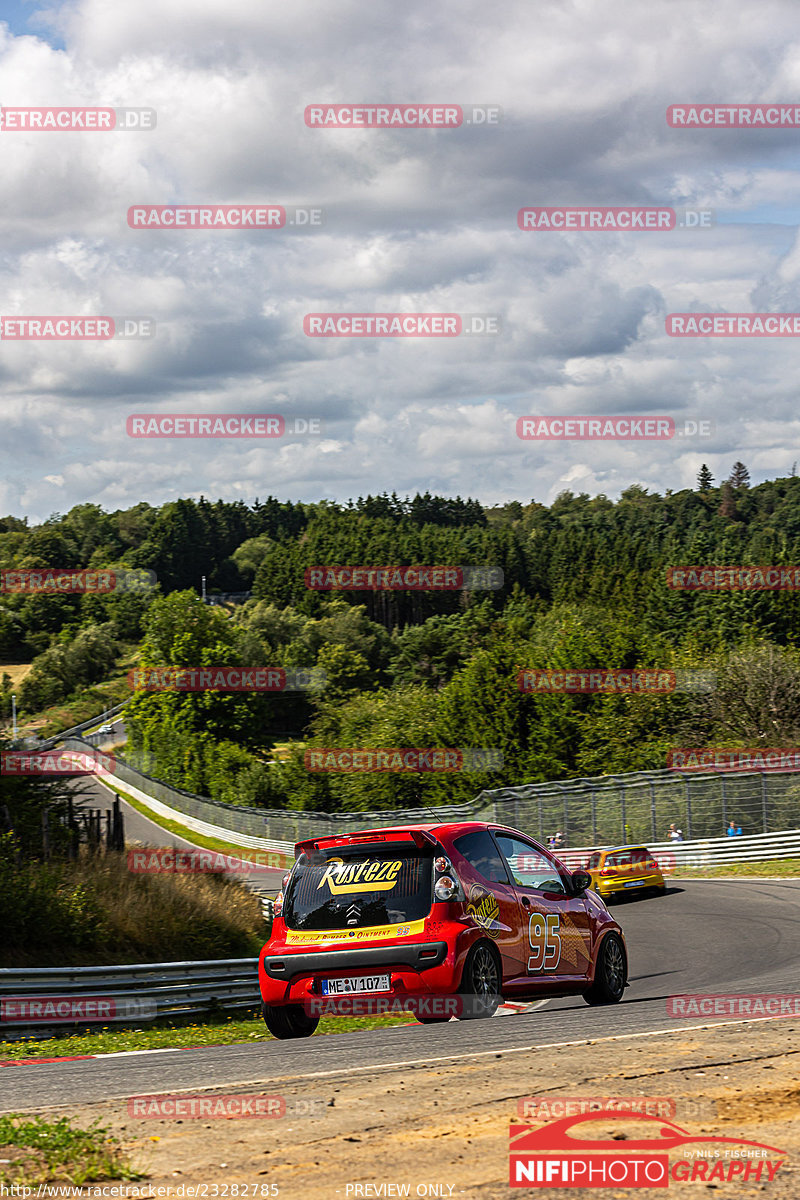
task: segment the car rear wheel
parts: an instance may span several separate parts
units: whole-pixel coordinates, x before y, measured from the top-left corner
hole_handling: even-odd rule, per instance
[[[591,1006],[618,1003],[622,998],[627,981],[627,964],[624,944],[619,936],[613,932],[606,935],[601,944],[593,983],[589,989],[583,993],[584,1000]]]
[[[311,1016],[306,1013],[301,1005],[289,1005],[278,1007],[262,1004],[262,1015],[267,1028],[274,1037],[281,1040],[311,1036],[315,1031],[319,1022],[319,1017]]]
[[[501,1001],[501,970],[498,957],[492,947],[484,942],[478,942],[469,952],[465,965],[459,992],[463,1000],[462,1011],[459,1015],[460,1020],[475,1019],[493,1016]]]

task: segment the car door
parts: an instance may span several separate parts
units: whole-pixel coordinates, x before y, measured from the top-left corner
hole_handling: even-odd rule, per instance
[[[493,830],[494,837],[509,872],[519,905],[520,921],[520,956],[524,970],[510,985],[515,990],[533,993],[563,986],[567,989],[585,984],[591,960],[591,925],[586,899],[569,895],[566,873],[553,857],[533,842],[500,830]]]
[[[453,841],[453,848],[457,856],[455,866],[465,889],[468,915],[492,938],[501,956],[503,984],[519,978],[524,972],[527,955],[520,939],[520,912],[519,901],[503,860],[492,837],[486,828],[465,833]]]

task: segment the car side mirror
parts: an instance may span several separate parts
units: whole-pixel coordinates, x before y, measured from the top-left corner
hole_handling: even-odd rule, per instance
[[[583,870],[576,870],[570,874],[570,879],[573,895],[578,896],[582,895],[592,884],[592,876],[587,872]]]

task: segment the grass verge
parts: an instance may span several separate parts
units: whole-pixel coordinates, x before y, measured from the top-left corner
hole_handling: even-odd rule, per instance
[[[86,1129],[76,1128],[67,1116],[51,1122],[25,1114],[11,1113],[0,1117],[0,1183],[20,1187],[49,1183],[62,1183],[77,1186],[97,1181],[114,1179],[135,1180],[144,1177],[132,1167],[122,1152],[118,1141],[110,1136],[107,1128],[96,1122]]]
[[[800,877],[800,859],[775,859],[761,862],[733,863],[724,864],[716,867],[690,868],[678,868],[668,877],[673,879],[682,878],[747,877],[772,877],[777,876],[789,878]]]
[[[269,1040],[270,1036],[260,1016],[250,1015],[245,1018],[231,1016],[224,1020],[203,1023],[181,1024],[174,1022],[144,1029],[102,1029],[95,1033],[72,1034],[35,1041],[0,1042],[0,1061],[56,1058],[64,1056],[102,1054],[138,1050],[226,1045]],[[415,1023],[412,1016],[399,1014],[382,1017],[328,1017],[320,1020],[318,1034],[332,1034]]]

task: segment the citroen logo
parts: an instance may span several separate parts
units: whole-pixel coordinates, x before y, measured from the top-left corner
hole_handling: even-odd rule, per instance
[[[347,925],[356,925],[360,916],[360,908],[358,904],[354,903],[347,908],[346,913]]]

